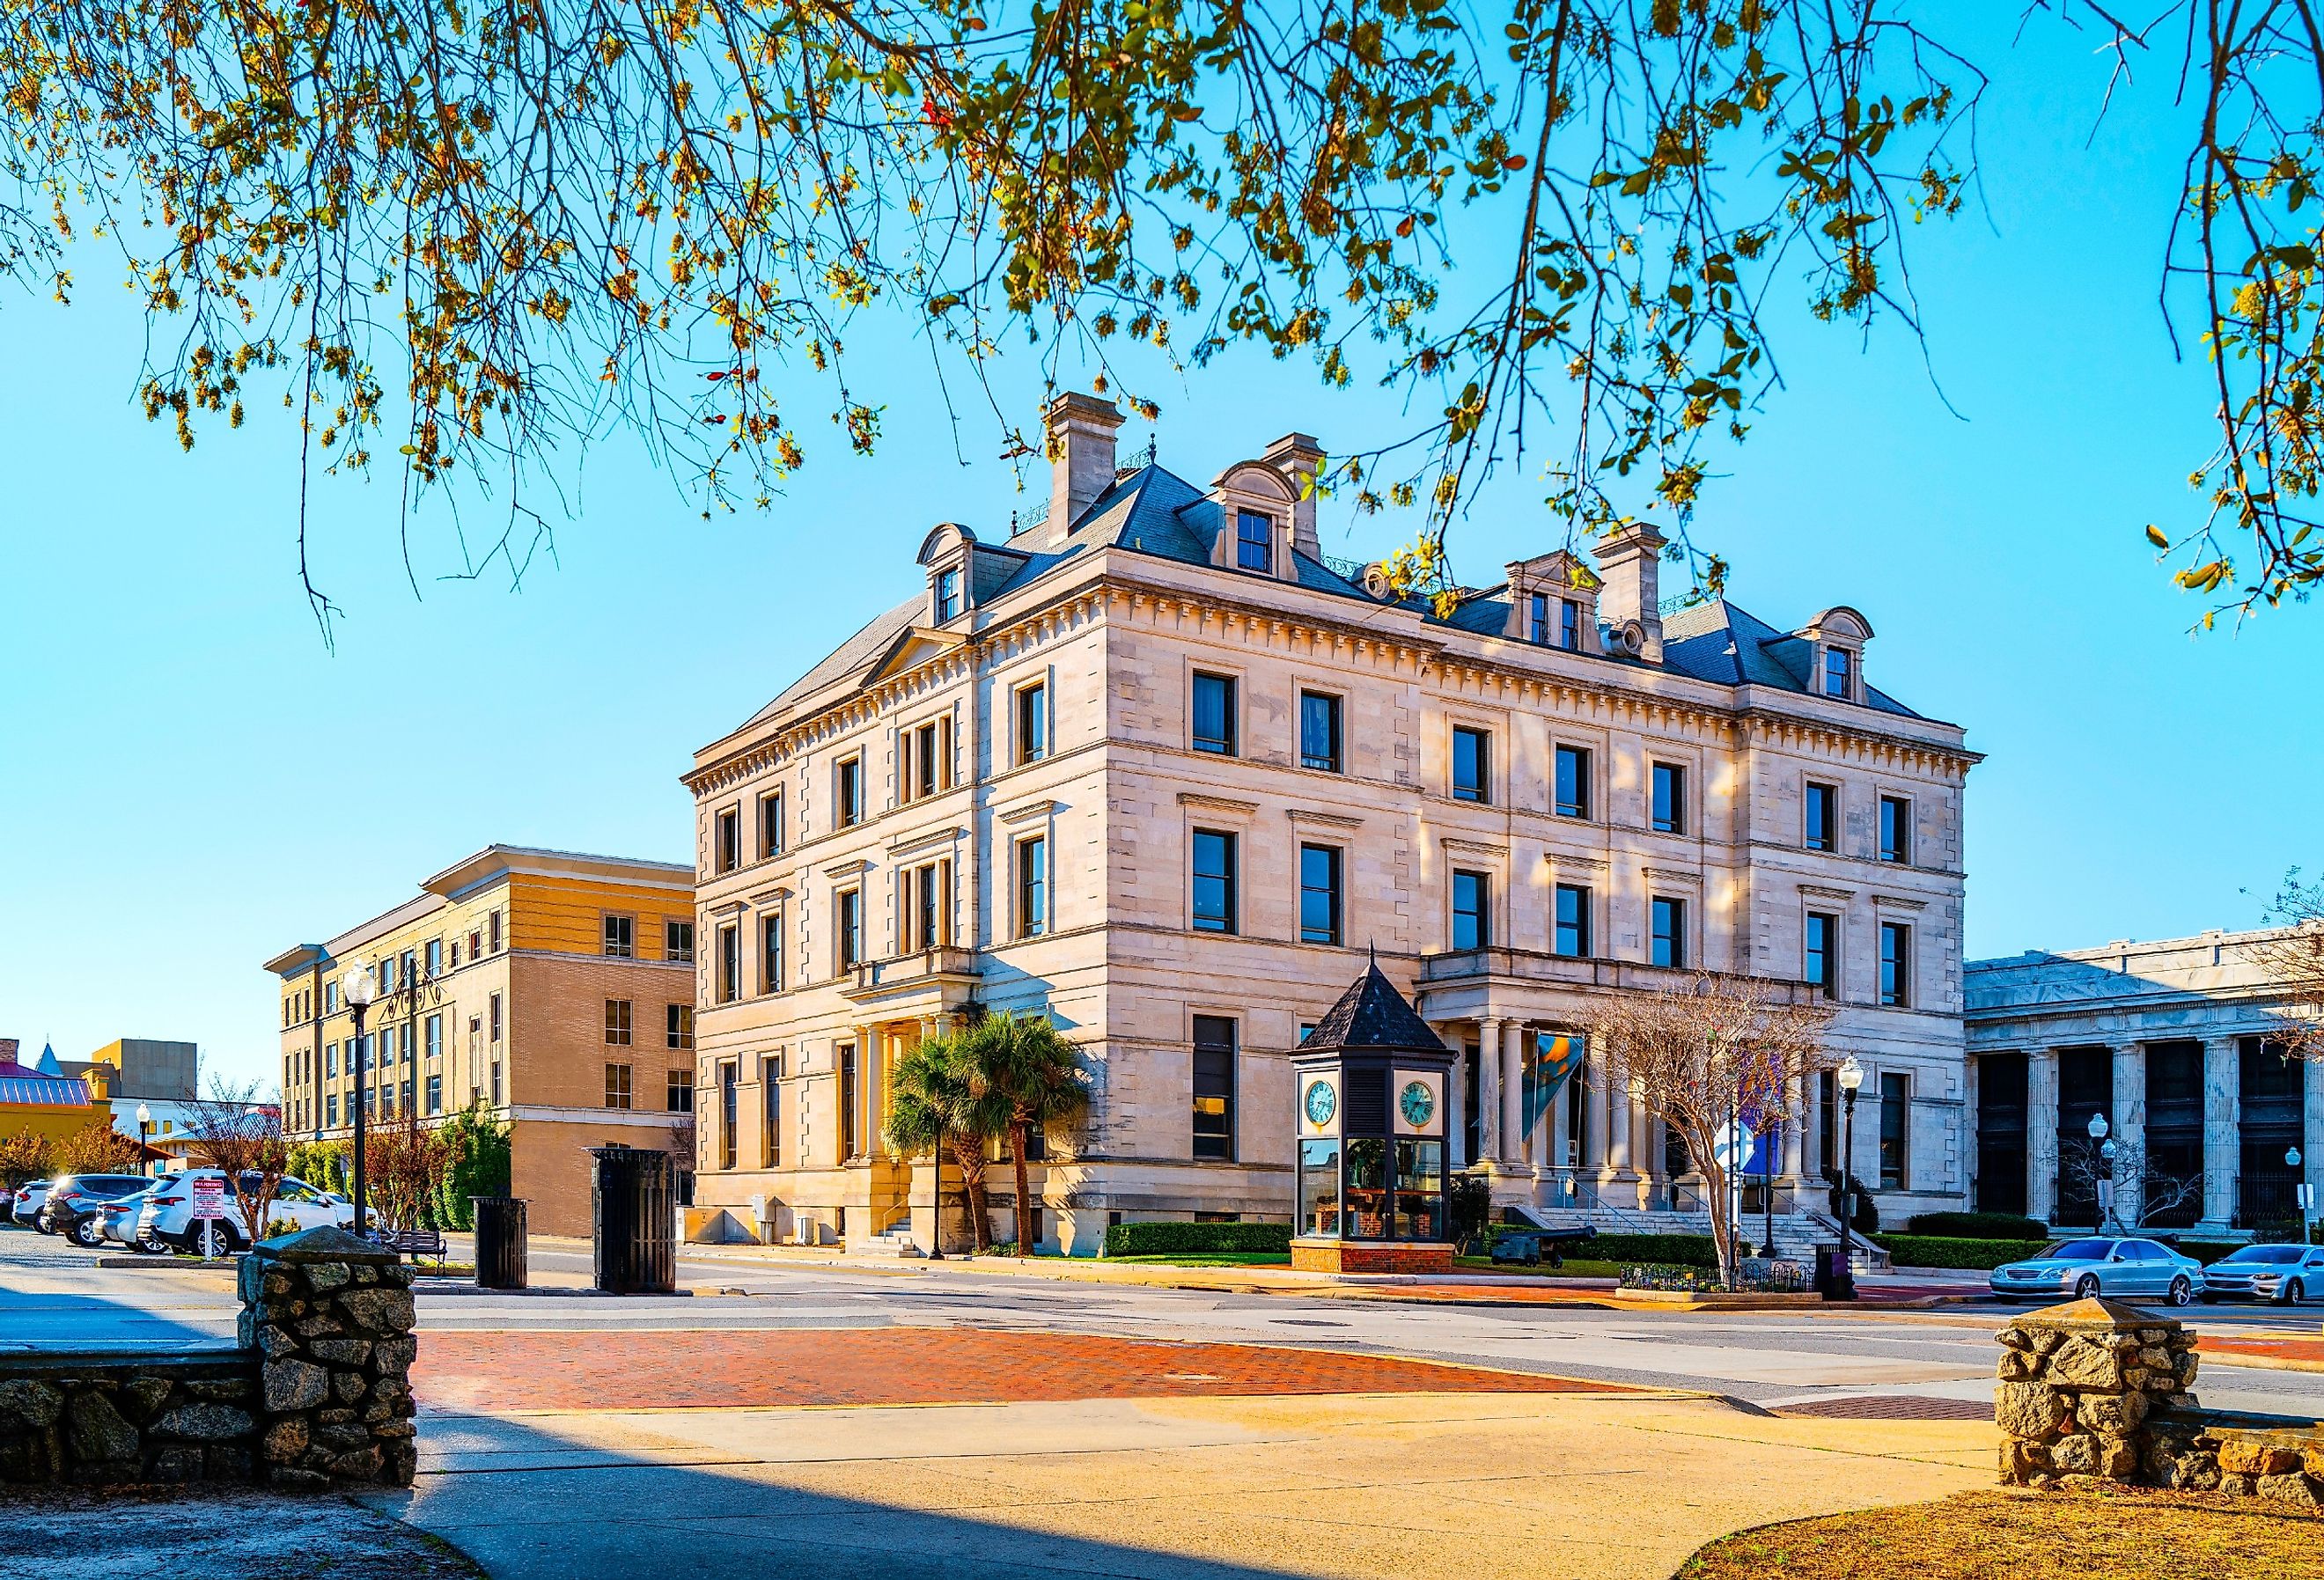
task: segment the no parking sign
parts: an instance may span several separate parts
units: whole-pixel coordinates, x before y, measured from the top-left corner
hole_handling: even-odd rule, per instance
[[[224,1203],[224,1180],[214,1178],[199,1178],[191,1182],[191,1214],[195,1220],[221,1219],[225,1216]]]

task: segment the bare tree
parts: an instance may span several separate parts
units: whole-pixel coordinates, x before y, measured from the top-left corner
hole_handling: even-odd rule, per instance
[[[2200,1206],[2205,1192],[2205,1177],[2199,1171],[2191,1175],[2174,1174],[2157,1166],[2141,1141],[2116,1140],[2109,1159],[2101,1141],[2078,1138],[2061,1146],[2060,1178],[2068,1190],[2107,1203],[2100,1185],[2111,1187],[2111,1202],[2101,1208],[2101,1227],[2108,1221],[2127,1229],[2143,1228],[2190,1204]]]
[[[2274,1010],[2278,1043],[2291,1057],[2324,1061],[2324,880],[2303,884],[2297,868],[2288,873],[2265,917],[2277,930],[2257,941],[2254,951],[2261,969],[2282,995]]]
[[[374,1115],[367,1132],[366,1195],[370,1197],[372,1215],[391,1233],[414,1230],[437,1196],[454,1159],[450,1143],[439,1126],[422,1128],[412,1123]]]
[[[289,1168],[290,1149],[281,1129],[280,1106],[260,1103],[257,1081],[235,1086],[213,1073],[208,1095],[188,1104],[187,1123],[190,1155],[198,1166],[222,1171],[243,1224],[247,1243],[253,1244],[264,1238],[269,1212]]]
[[[1683,988],[1609,994],[1592,1008],[1587,1033],[1603,1058],[1601,1080],[1623,1091],[1679,1136],[1702,1180],[1722,1277],[1731,1284],[1736,1273],[1736,1228],[1729,1189],[1730,1176],[1719,1144],[1731,1133],[1742,1133],[1747,1114],[1762,1132],[1797,1113],[1805,1078],[1830,1064],[1822,1042],[1832,1012],[1821,1003],[1796,997],[1794,985],[1764,979],[1704,973]]]

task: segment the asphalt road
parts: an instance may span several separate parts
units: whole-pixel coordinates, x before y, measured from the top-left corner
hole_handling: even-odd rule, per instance
[[[1426,1306],[1303,1295],[1257,1295],[1073,1282],[909,1263],[894,1268],[778,1266],[716,1256],[680,1256],[681,1282],[742,1293],[621,1298],[577,1293],[427,1293],[420,1299],[421,1330],[764,1329],[952,1326],[1312,1346],[1416,1356],[1596,1380],[1702,1390],[1768,1407],[1861,1395],[1924,1394],[1969,1400],[1990,1396],[1997,1307],[1857,1313],[1663,1314],[1517,1306]],[[230,1275],[175,1263],[100,1270],[90,1253],[27,1233],[0,1229],[0,1348],[95,1343],[183,1345],[232,1335],[236,1309]],[[2208,1405],[2324,1418],[2324,1374],[2207,1363],[2197,1391]],[[2324,1308],[2201,1307],[2184,1314],[2199,1329],[2317,1333]],[[589,1268],[585,1252],[535,1246],[530,1258],[538,1282],[579,1282]]]

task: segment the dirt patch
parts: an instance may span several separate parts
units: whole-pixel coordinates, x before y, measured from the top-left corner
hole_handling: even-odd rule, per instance
[[[184,1493],[164,1488],[106,1492],[0,1490],[0,1580],[154,1580],[155,1575],[175,1580],[481,1580],[484,1572],[439,1539],[336,1496],[288,1496],[254,1490]]]
[[[2324,1566],[2324,1517],[2253,1501],[2126,1490],[2088,1492],[1980,1491],[1939,1501],[1796,1520],[1738,1533],[1704,1547],[1681,1566],[1675,1580],[2185,1580],[2188,1575],[2232,1575],[2236,1580],[2311,1580]]]

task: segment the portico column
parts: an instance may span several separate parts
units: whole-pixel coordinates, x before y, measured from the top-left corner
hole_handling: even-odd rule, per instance
[[[1608,1123],[1606,1128],[1607,1169],[1618,1178],[1633,1179],[1631,1103],[1627,1083],[1618,1072],[1609,1072],[1607,1092],[1608,1106]]]
[[[1646,1191],[1653,1182],[1664,1178],[1663,1154],[1657,1144],[1660,1132],[1659,1123],[1634,1091],[1630,1095],[1629,1107],[1631,1128],[1631,1167],[1641,1181],[1641,1206],[1645,1204]]]
[[[1796,1185],[1803,1178],[1805,1127],[1807,1120],[1806,1097],[1812,1083],[1803,1076],[1794,1076],[1788,1082],[1785,1102],[1788,1115],[1779,1129],[1783,1139],[1781,1169],[1784,1181]]]
[[[2039,1048],[2027,1052],[2026,1152],[2026,1215],[2043,1222],[2051,1220],[2056,1204],[2059,1096],[2057,1050]]]
[[[1504,1021],[1499,1017],[1480,1020],[1479,1058],[1480,1162],[1496,1162],[1502,1157],[1500,1117],[1501,1112],[1499,1049]]]
[[[2112,1049],[2113,1070],[2114,1136],[2119,1158],[2142,1158],[2146,1121],[2146,1051],[2144,1044],[2135,1042]],[[2126,1175],[2117,1166],[2115,1221],[2120,1227],[2134,1230],[2139,1225],[2142,1211],[2143,1179],[2135,1172]]]
[[[1586,1050],[1586,1073],[1589,1078],[1585,1099],[1585,1133],[1583,1139],[1583,1168],[1593,1174],[1601,1174],[1610,1167],[1610,1151],[1612,1093],[1604,1057],[1594,1048]]]
[[[1512,1020],[1504,1023],[1501,1080],[1502,1119],[1500,1160],[1510,1169],[1523,1168],[1527,1161],[1529,1147],[1524,1123],[1523,1095],[1524,1040],[1527,1030],[1526,1022]]]
[[[2203,1136],[2204,1200],[2203,1228],[2222,1230],[2230,1226],[2236,1215],[2237,1181],[2240,1166],[2240,1067],[2236,1040],[2232,1038],[2213,1038],[2203,1042],[2204,1132]]]
[[[2316,1200],[2308,1210],[2310,1219],[2324,1215],[2324,1063],[2311,1058],[2303,1063],[2303,1138],[2301,1145],[2304,1176]]]
[[[1467,1079],[1465,1051],[1456,1052],[1447,1081],[1447,1168],[1456,1172],[1468,1166],[1465,1123]],[[1456,1030],[1451,1030],[1438,1023],[1431,1023],[1431,1028],[1442,1039],[1459,1050],[1465,1050],[1465,1043]]]

